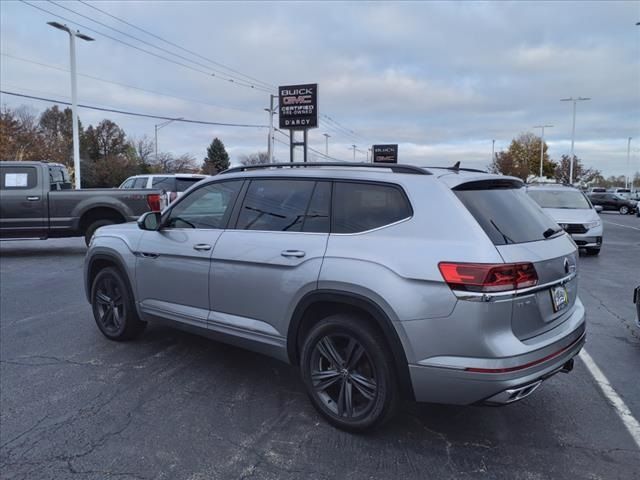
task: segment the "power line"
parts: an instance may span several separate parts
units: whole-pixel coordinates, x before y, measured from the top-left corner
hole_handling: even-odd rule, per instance
[[[259,112],[229,107],[222,106],[199,100],[193,99],[186,97],[177,96],[143,88],[97,77],[85,74],[78,73],[79,76],[106,83],[112,84],[153,94],[201,104],[223,109],[234,110],[241,112],[250,113],[254,114]],[[2,56],[16,60],[64,72],[69,72],[69,70],[59,66],[51,65],[5,53],[0,53]]]
[[[209,125],[248,128],[268,128],[268,125],[248,124],[244,124],[217,122],[206,121],[177,118],[174,116],[164,116],[140,113],[108,108],[82,104],[78,104],[78,107],[88,109],[140,117],[167,120],[172,120],[176,122]],[[37,100],[66,105],[71,105],[71,103],[54,99],[29,95],[0,90],[0,93],[13,96]]]
[[[77,0],[81,3],[112,18],[155,38],[186,52],[194,56],[207,61],[220,67],[263,85],[274,90],[277,88],[275,86],[227,66],[221,63],[211,59],[163,38],[153,33],[127,21],[86,2],[82,0]]]
[[[22,3],[42,11],[87,30],[103,36],[117,42],[140,51],[147,54],[175,64],[210,77],[221,79],[237,85],[270,93],[271,91],[263,88],[241,82],[231,79],[227,79],[213,73],[211,73],[164,56],[139,47],[107,34],[99,31],[63,16],[52,12],[36,5],[30,3],[25,0],[20,0]]]
[[[221,72],[211,68],[210,66],[188,58],[176,53],[156,45],[145,40],[113,27],[60,4],[52,0],[48,2],[55,5],[76,15],[86,19],[104,27],[156,49],[169,54],[186,61],[207,69],[209,69],[216,73],[223,75],[226,75],[230,78],[225,78],[225,80],[231,80],[229,79],[237,80],[245,86],[253,86],[245,80],[234,77],[224,72]],[[219,74],[219,78],[222,78]]]

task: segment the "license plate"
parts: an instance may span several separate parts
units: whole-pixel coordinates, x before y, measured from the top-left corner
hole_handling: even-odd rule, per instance
[[[553,307],[555,312],[557,312],[564,308],[568,305],[568,293],[566,288],[564,285],[560,285],[551,288],[550,292],[551,294]]]

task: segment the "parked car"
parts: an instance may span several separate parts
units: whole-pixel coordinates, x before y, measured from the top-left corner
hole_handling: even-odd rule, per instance
[[[110,340],[127,340],[141,333],[148,322],[162,321],[298,365],[312,405],[333,425],[353,432],[372,428],[390,417],[401,396],[425,402],[504,405],[527,397],[554,373],[571,370],[574,358],[586,340],[585,310],[577,294],[577,248],[569,236],[527,195],[520,179],[459,169],[425,168],[401,165],[287,163],[233,168],[195,186],[161,213],[144,214],[136,224],[117,225],[99,229],[85,259],[85,288],[98,328]]]
[[[84,236],[88,245],[96,229],[103,226],[136,220],[142,213],[150,211],[159,211],[161,207],[161,191],[147,190],[89,189],[73,190],[66,167],[60,164],[42,162],[4,161],[0,163],[0,239],[34,238],[43,240],[48,238]]]
[[[603,187],[592,187],[589,191],[589,193],[606,193],[607,191],[607,189]]]
[[[589,195],[589,199],[593,205],[599,205],[606,211],[618,211],[624,215],[635,212],[637,208],[637,202],[632,200],[627,199],[617,194],[611,193],[595,193]]]
[[[640,285],[634,289],[634,302],[636,306],[636,323],[639,328],[640,328]]]
[[[207,175],[195,174],[151,174],[147,175],[138,175],[130,177],[123,182],[119,188],[124,189],[146,188],[147,189],[159,189],[164,193],[165,201],[167,205],[184,193],[184,191],[198,182],[208,177]]]
[[[532,185],[527,187],[527,192],[536,202],[541,207],[570,235],[578,246],[585,249],[588,255],[598,255],[602,246],[603,236],[603,224],[596,210],[584,193],[573,187],[560,184],[549,184],[545,185]]]

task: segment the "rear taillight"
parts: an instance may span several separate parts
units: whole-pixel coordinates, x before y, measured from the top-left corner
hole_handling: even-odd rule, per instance
[[[445,281],[452,289],[482,292],[495,292],[526,288],[536,285],[538,280],[537,274],[532,263],[500,264],[486,264],[442,262],[437,265]]]
[[[160,194],[150,194],[148,195],[147,196],[147,202],[149,207],[152,212],[160,212],[161,210],[162,199]]]

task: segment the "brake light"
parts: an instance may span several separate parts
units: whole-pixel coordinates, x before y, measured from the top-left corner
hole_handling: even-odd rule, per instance
[[[536,270],[532,263],[500,264],[486,264],[442,262],[437,265],[445,281],[452,289],[483,292],[495,292],[526,288],[536,285],[538,280]]]
[[[152,212],[160,212],[162,208],[161,207],[162,202],[161,195],[159,194],[150,194],[148,195],[147,196],[147,202],[149,207]]]

